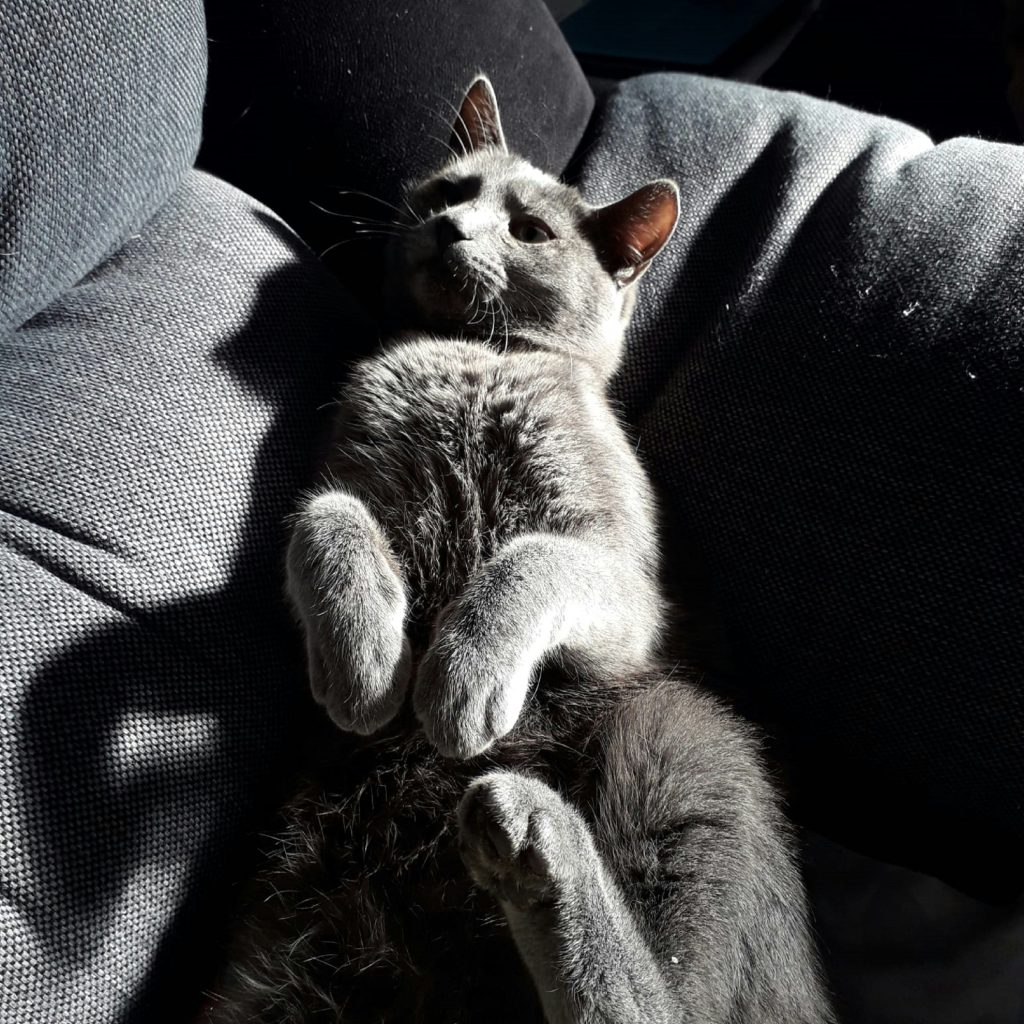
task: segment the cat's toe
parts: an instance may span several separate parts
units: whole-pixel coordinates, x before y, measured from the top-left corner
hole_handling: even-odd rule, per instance
[[[517,905],[532,904],[553,898],[559,886],[567,884],[579,874],[582,865],[589,860],[593,847],[585,824],[577,811],[566,803],[558,793],[541,781],[519,773],[498,771],[490,773],[474,781],[466,791],[458,810],[460,850],[468,871],[476,883],[501,899]]]

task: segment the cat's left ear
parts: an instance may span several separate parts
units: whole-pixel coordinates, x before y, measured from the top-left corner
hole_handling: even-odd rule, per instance
[[[472,84],[467,91],[453,126],[451,144],[455,152],[467,154],[483,148],[494,147],[507,151],[494,91],[488,78],[482,74]]]
[[[647,184],[623,199],[591,212],[583,223],[584,231],[594,244],[601,262],[620,286],[631,284],[640,278],[673,234],[679,215],[680,194],[677,184],[667,178]]]

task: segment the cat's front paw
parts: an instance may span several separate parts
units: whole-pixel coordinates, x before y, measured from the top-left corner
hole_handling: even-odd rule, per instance
[[[304,627],[311,692],[340,729],[368,735],[382,727],[398,713],[406,697],[411,665],[410,645],[404,633],[407,602],[404,587],[378,527],[360,501],[342,492],[326,492],[311,498],[298,515],[288,551],[288,593]]]
[[[495,771],[476,779],[466,790],[458,809],[459,848],[472,880],[501,900],[523,907],[552,900],[592,873],[597,854],[588,829],[580,813],[543,781],[517,772]]]
[[[411,655],[408,641],[402,633],[386,628],[375,630],[365,629],[342,644],[332,637],[323,642],[311,631],[307,636],[307,650],[311,690],[315,700],[324,707],[332,721],[343,730],[368,735],[385,726],[399,711],[404,701],[410,673]]]
[[[496,640],[481,643],[468,640],[462,630],[442,628],[421,661],[413,695],[414,709],[428,740],[443,756],[465,760],[478,755],[512,730],[518,719],[529,689],[535,659]]]

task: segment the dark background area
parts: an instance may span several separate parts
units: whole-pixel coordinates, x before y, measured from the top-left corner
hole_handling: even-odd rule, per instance
[[[774,12],[726,52],[703,65],[685,61],[625,61],[598,54],[580,54],[581,63],[591,76],[622,78],[647,71],[688,69],[803,92],[909,122],[939,140],[961,135],[1011,142],[1020,142],[1020,134],[1005,95],[1010,73],[1006,5],[998,0],[779,0]],[[631,24],[673,5],[672,0],[642,0],[621,7],[619,31],[628,32]],[[570,36],[583,4],[576,0],[548,0],[548,5]],[[700,0],[693,8],[734,7],[738,5],[730,0]],[[680,40],[680,53],[688,49],[686,40]]]
[[[932,0],[928,3],[885,0],[824,0],[777,62],[760,78],[763,84],[778,88],[793,89],[905,121],[922,129],[938,141],[955,136],[979,136],[990,140],[1020,142],[1020,135],[1005,94],[1011,71],[1007,52],[1005,6],[997,0]]]

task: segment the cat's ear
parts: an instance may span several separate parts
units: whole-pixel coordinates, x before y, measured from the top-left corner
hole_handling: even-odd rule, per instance
[[[677,184],[667,178],[649,183],[618,202],[594,210],[584,221],[584,231],[595,246],[599,259],[620,286],[637,281],[647,269],[653,259],[669,240],[678,220],[680,196]]]
[[[488,78],[482,74],[472,84],[467,91],[453,126],[451,145],[455,152],[466,154],[485,148],[494,147],[507,150],[494,91]]]

